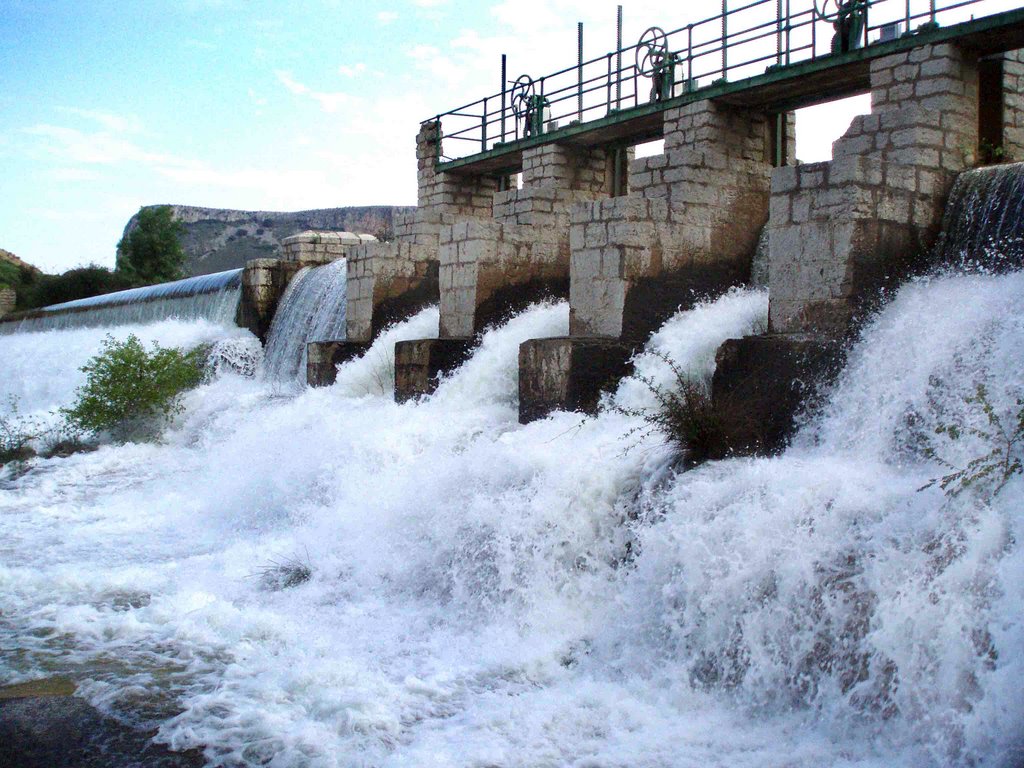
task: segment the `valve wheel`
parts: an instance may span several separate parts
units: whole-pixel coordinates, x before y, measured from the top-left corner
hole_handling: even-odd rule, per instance
[[[510,95],[510,99],[513,112],[517,119],[523,119],[526,115],[536,91],[536,87],[532,78],[525,74],[518,77],[512,87]]]
[[[815,0],[814,5],[815,14],[818,19],[832,23],[836,20],[839,14],[839,7],[842,0]]]
[[[636,68],[641,75],[648,77],[652,76],[661,69],[668,56],[667,34],[660,27],[654,26],[646,30],[641,36],[636,46]]]

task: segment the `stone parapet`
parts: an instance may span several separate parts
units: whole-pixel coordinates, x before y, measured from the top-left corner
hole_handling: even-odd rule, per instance
[[[372,243],[353,247],[347,259],[347,313],[346,317],[347,339],[351,342],[370,342],[382,328],[406,318],[425,306],[438,302],[438,269],[437,252],[435,248],[404,242]]]
[[[305,266],[325,264],[345,256],[347,250],[353,246],[376,241],[377,237],[367,234],[356,234],[349,232],[327,232],[305,231],[288,237],[282,240],[281,249],[282,254],[281,258],[285,261],[300,262]]]
[[[430,209],[438,213],[448,213],[465,216],[491,216],[492,195],[498,188],[498,179],[493,177],[466,175],[438,172],[436,166],[441,154],[441,127],[437,121],[428,121],[421,125],[416,141],[418,192],[418,208]]]
[[[535,301],[551,296],[568,295],[569,243],[559,232],[547,229],[508,224],[492,220],[464,219],[442,227],[439,248],[440,270],[440,335],[443,339],[469,337]]]

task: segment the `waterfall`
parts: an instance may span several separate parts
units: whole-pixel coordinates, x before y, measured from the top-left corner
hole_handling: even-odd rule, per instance
[[[241,293],[241,268],[222,272],[80,299],[48,306],[34,312],[22,319],[0,323],[0,334],[81,328],[144,324],[166,319],[193,320],[204,319],[222,325],[233,325]]]
[[[345,339],[346,299],[346,261],[341,259],[322,266],[304,268],[295,275],[282,296],[267,339],[264,372],[267,378],[278,381],[305,381],[306,357],[306,344],[313,341]]]
[[[945,212],[939,247],[944,262],[950,264],[971,264],[999,272],[1019,268],[1024,262],[1024,162],[980,168],[961,173],[953,186]]]

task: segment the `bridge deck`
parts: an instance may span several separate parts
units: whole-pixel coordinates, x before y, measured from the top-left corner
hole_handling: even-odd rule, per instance
[[[924,45],[951,42],[982,55],[996,54],[1024,47],[1024,9],[1018,9],[946,27],[925,30],[884,43],[875,43],[857,50],[770,69],[763,74],[742,80],[717,84],[665,101],[622,110],[583,124],[570,125],[533,137],[500,145],[488,151],[438,164],[438,171],[469,175],[500,175],[520,172],[522,165],[523,149],[551,143],[558,143],[589,147],[600,146],[631,145],[660,138],[662,134],[662,112],[694,101],[707,99],[774,112],[782,112],[868,92],[871,60]]]

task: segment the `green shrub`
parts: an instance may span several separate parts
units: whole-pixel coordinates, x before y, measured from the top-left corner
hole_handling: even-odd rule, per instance
[[[181,396],[184,392],[199,385],[205,376],[208,347],[204,346],[187,351],[174,348],[163,348],[156,344],[148,352],[136,336],[131,335],[122,343],[108,336],[103,345],[102,351],[81,369],[87,376],[85,384],[78,389],[76,402],[70,409],[62,409],[62,414],[72,427],[90,433],[109,433],[116,439],[151,439],[182,409]]]
[[[924,446],[924,454],[951,471],[942,477],[933,479],[919,490],[923,490],[937,484],[949,496],[954,497],[973,487],[985,498],[991,498],[1000,492],[1014,475],[1024,474],[1024,395],[1016,398],[1017,412],[1007,421],[1000,417],[991,402],[984,384],[977,384],[973,395],[964,398],[965,402],[981,412],[985,422],[984,427],[968,426],[958,423],[940,423],[934,430],[935,436],[944,436],[953,442],[959,441],[965,434],[980,438],[989,450],[974,458],[961,468],[941,455],[942,445],[934,439]]]
[[[32,283],[24,286],[26,306],[35,308],[128,289],[135,285],[129,277],[97,265],[90,265],[69,270],[59,275],[37,275]]]

